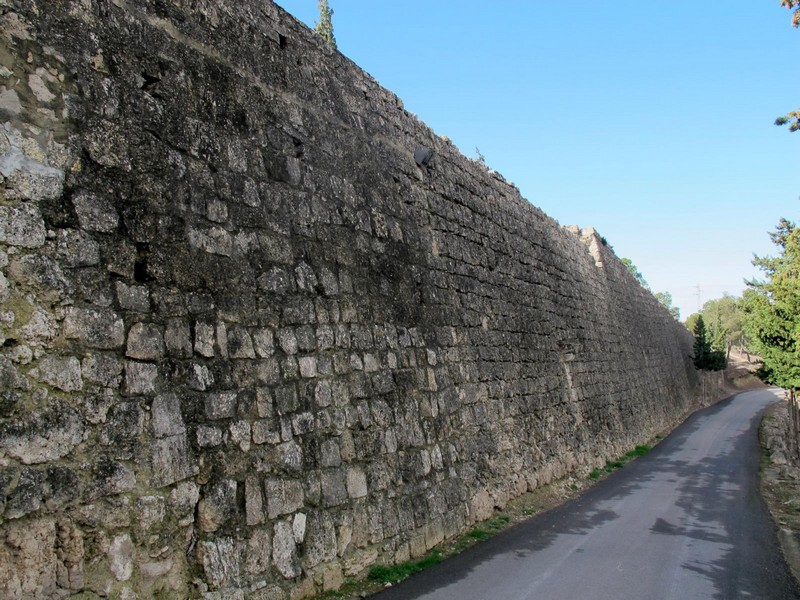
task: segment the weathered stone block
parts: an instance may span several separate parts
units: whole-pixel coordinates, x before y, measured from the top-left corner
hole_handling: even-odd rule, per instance
[[[302,483],[300,481],[287,479],[268,479],[265,483],[265,489],[267,501],[267,516],[271,520],[281,515],[290,514],[300,509],[304,506],[304,492]]]
[[[346,485],[346,478],[345,471],[341,468],[322,471],[320,476],[323,506],[328,507],[338,506],[344,503],[348,500],[348,493]]]
[[[8,421],[0,425],[0,444],[10,456],[18,459],[24,464],[34,464],[52,461],[68,455],[83,438],[84,432],[83,420],[77,411],[60,399],[55,399],[47,407],[32,412],[16,420]]]
[[[240,358],[251,359],[256,357],[256,355],[250,335],[246,328],[242,327],[232,327],[227,333],[228,351],[231,358]]]
[[[116,210],[107,199],[87,192],[78,192],[72,199],[78,218],[81,228],[90,231],[94,231],[107,233],[115,231],[118,225],[119,217]]]
[[[159,488],[171,484],[191,476],[197,471],[195,459],[185,435],[176,435],[159,439],[151,440],[152,466],[152,487]]]
[[[81,390],[83,386],[80,363],[76,357],[60,357],[48,356],[41,360],[37,367],[38,375],[39,380],[64,391],[68,392]]]
[[[22,247],[35,248],[42,246],[45,241],[45,229],[44,222],[38,209],[34,206],[27,204],[22,204],[16,207],[8,206],[0,206],[0,242]]]
[[[168,356],[180,357],[184,358],[192,356],[192,348],[191,333],[188,322],[182,319],[174,319],[168,319],[164,336],[164,340]]]
[[[128,334],[126,352],[126,356],[141,360],[156,360],[164,356],[164,344],[163,335],[160,327],[154,324],[138,322],[134,324],[131,328]]]
[[[204,391],[214,383],[214,379],[212,374],[206,365],[193,363],[188,367],[187,380],[188,386],[192,389],[200,391]]]
[[[152,426],[155,437],[160,438],[185,434],[186,430],[181,412],[180,400],[174,393],[157,395],[152,402],[151,411]]]
[[[282,520],[275,523],[273,535],[273,552],[272,556],[273,562],[276,568],[283,577],[287,579],[293,579],[301,574],[300,568],[297,557],[297,550],[293,530],[291,524]]]
[[[366,496],[368,492],[366,475],[360,467],[350,467],[347,471],[347,489],[348,493],[351,498],[361,498]]]
[[[218,446],[222,443],[223,437],[222,430],[216,427],[211,427],[203,425],[197,426],[196,436],[197,442],[200,447],[213,447]]]
[[[246,522],[248,526],[252,526],[260,524],[264,522],[265,516],[263,505],[262,486],[258,477],[252,475],[247,477],[245,484],[245,506]]]
[[[125,361],[125,390],[128,395],[142,395],[156,392],[156,386],[158,378],[158,369],[157,365],[150,363],[144,363],[133,361]]]
[[[68,267],[80,267],[97,265],[100,261],[100,249],[99,244],[86,233],[76,230],[62,230],[58,231],[56,243],[56,254],[64,265]]]
[[[102,354],[98,354],[85,357],[81,363],[81,370],[83,378],[88,381],[108,387],[118,387],[121,382],[121,377],[123,369],[123,362],[118,357]]]
[[[240,557],[236,543],[232,538],[224,537],[211,541],[201,541],[197,546],[198,560],[202,564],[208,585],[213,589],[219,589],[238,584],[240,576]]]
[[[149,290],[144,286],[130,286],[118,280],[115,284],[117,299],[121,308],[127,310],[145,313],[150,312],[150,297]]]
[[[206,396],[205,405],[205,413],[207,418],[214,420],[229,418],[233,418],[236,414],[237,398],[237,393],[232,390],[227,392],[210,393]]]
[[[201,489],[202,496],[197,506],[197,524],[202,531],[211,532],[218,530],[226,521],[234,516],[236,512],[236,500],[237,482],[229,479],[223,479],[208,484]]]
[[[125,339],[125,334],[123,321],[115,312],[105,309],[88,309],[69,307],[66,312],[64,323],[64,334],[67,338],[76,339],[80,341],[90,348],[107,349],[121,348]]]
[[[214,356],[215,333],[215,329],[213,325],[208,323],[198,322],[195,325],[195,334],[194,351],[207,358],[210,358]]]

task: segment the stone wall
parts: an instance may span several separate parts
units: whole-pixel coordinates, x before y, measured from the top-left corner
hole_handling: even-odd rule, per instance
[[[698,380],[689,360],[691,337],[630,275],[594,230],[564,229],[528,202],[503,177],[468,159],[403,109],[401,101],[268,0],[0,0],[0,182],[0,595],[6,598],[185,597],[272,599],[309,596],[376,562],[416,557],[522,493],[569,473],[587,471],[674,423],[689,405]],[[427,167],[414,162],[418,147],[435,151]]]

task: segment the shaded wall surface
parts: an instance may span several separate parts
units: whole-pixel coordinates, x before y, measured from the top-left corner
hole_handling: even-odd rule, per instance
[[[524,492],[571,472],[585,472],[674,423],[687,408],[697,380],[690,363],[691,337],[631,276],[594,230],[565,229],[522,198],[515,187],[458,151],[403,109],[401,101],[268,0],[1,1],[0,77],[0,595],[5,598],[182,597],[277,599],[312,595],[371,565],[420,555]],[[421,146],[435,151],[428,167],[417,166],[413,152]]]

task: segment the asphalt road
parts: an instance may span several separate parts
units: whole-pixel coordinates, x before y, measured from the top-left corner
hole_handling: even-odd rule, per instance
[[[780,396],[778,391],[760,390],[741,394],[695,414],[644,457],[631,462],[577,498],[557,508],[511,528],[426,571],[372,597],[376,600],[499,600],[756,599],[800,599],[800,592],[782,557],[773,524],[758,491],[759,444],[758,427],[761,411]]]

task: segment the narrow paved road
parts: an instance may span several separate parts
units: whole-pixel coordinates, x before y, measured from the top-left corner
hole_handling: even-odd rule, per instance
[[[560,507],[515,527],[373,597],[377,600],[513,600],[766,599],[800,598],[800,593],[782,557],[773,525],[758,490],[759,451],[757,432],[761,411],[780,396],[776,390],[759,390],[741,394],[694,415],[647,455],[625,466],[581,496]]]

